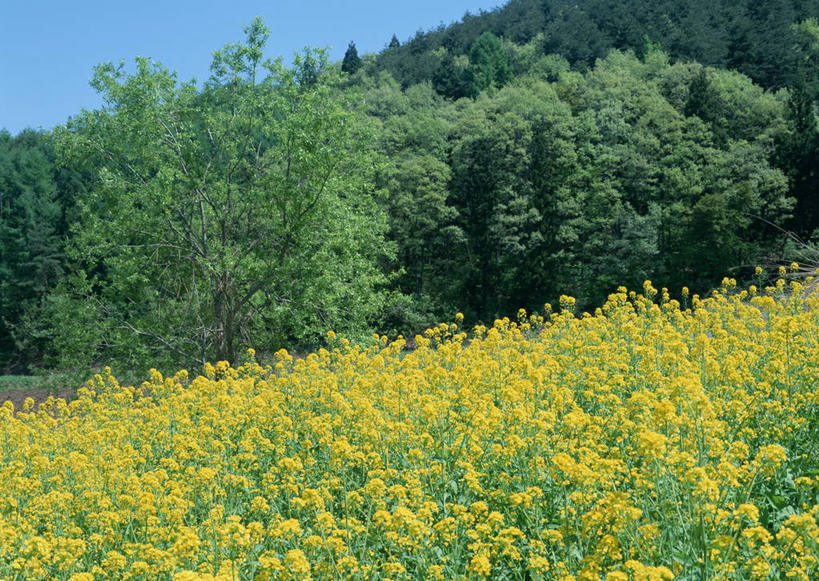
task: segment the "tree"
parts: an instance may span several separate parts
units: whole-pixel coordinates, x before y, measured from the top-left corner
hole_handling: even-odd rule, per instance
[[[611,39],[605,29],[601,29],[595,19],[593,14],[581,4],[572,4],[559,11],[555,18],[548,23],[544,31],[545,35],[544,52],[549,53],[557,53],[562,55],[574,65],[583,69],[590,68],[594,63],[595,59],[604,57],[614,47]],[[600,16],[609,15],[609,6]]]
[[[343,59],[341,69],[344,72],[352,75],[361,67],[361,60],[358,54],[355,43],[351,41],[348,46]]]
[[[465,72],[465,81],[467,94],[474,97],[491,86],[499,88],[511,79],[511,69],[509,63],[509,58],[503,46],[501,39],[487,31],[476,40],[470,52],[469,59],[469,65]]]
[[[452,204],[458,211],[458,225],[464,236],[464,243],[459,247],[464,256],[457,272],[459,279],[452,290],[457,293],[465,313],[487,319],[519,306],[518,283],[519,268],[525,268],[524,262],[527,252],[539,239],[537,224],[543,219],[532,204],[529,149],[532,137],[531,126],[519,111],[506,111],[503,104],[487,112],[477,108],[465,119],[460,131],[462,136],[454,145],[452,156]]]
[[[810,237],[819,226],[819,161],[819,128],[810,89],[805,83],[799,83],[791,91],[788,104],[788,118],[790,133],[778,143],[779,164],[786,172],[790,179],[791,191],[797,202],[792,222],[792,226],[803,236]]]
[[[6,132],[0,132],[0,365],[24,364],[14,339],[14,330],[28,304],[37,299],[58,283],[63,273],[63,263],[60,224],[63,212],[58,199],[53,141],[49,134],[27,130],[13,138]]]
[[[688,96],[684,112],[685,116],[696,116],[706,123],[710,124],[716,140],[720,144],[725,144],[730,137],[718,121],[723,117],[722,110],[722,104],[719,99],[716,90],[712,85],[707,68],[703,67],[697,75],[693,77],[688,87]]]
[[[815,103],[819,103],[819,19],[813,17],[792,26],[797,42],[794,51],[797,63],[795,78],[792,83],[793,95],[792,109],[811,109],[811,114]],[[807,112],[792,110],[794,118],[809,116]],[[807,127],[800,127],[797,122],[797,131],[804,134]],[[808,125],[815,125],[815,113],[812,121],[806,121]],[[802,101],[801,105],[795,102]]]
[[[75,232],[70,251],[80,272],[65,289],[60,307],[93,305],[107,331],[102,344],[91,345],[86,357],[98,356],[136,366],[149,359],[155,365],[200,362],[215,358],[235,361],[245,345],[268,349],[314,342],[328,329],[360,332],[381,303],[377,286],[384,280],[375,262],[384,251],[383,234],[385,223],[371,196],[373,160],[364,134],[332,89],[340,81],[323,52],[304,51],[290,68],[261,58],[269,32],[258,18],[245,29],[247,40],[215,52],[210,81],[200,90],[192,83],[178,83],[174,74],[147,59],[137,59],[135,74],[109,64],[97,66],[93,83],[105,100],[106,108],[77,116],[59,136],[63,163],[76,164],[91,158],[100,170],[97,187],[81,201],[83,220]],[[72,328],[57,329],[57,335],[69,336]]]
[[[440,63],[433,76],[432,81],[432,85],[438,94],[454,100],[465,96],[465,88],[463,80],[463,70],[458,68],[454,58],[451,54],[447,52],[443,56]]]
[[[447,187],[451,172],[447,164],[428,154],[415,155],[406,152],[395,164],[388,176],[390,228],[390,237],[397,242],[400,263],[405,272],[400,289],[407,294],[419,296],[429,294],[431,290],[440,292],[450,281],[439,281],[434,277],[445,269],[439,267],[443,257],[448,255],[454,242],[459,241],[459,230],[452,225],[457,213],[455,209],[447,205]]]
[[[400,47],[400,43],[396,35],[394,33],[388,45],[388,49],[393,49],[398,48]]]

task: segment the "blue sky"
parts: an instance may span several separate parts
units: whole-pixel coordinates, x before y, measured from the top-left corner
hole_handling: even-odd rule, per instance
[[[420,29],[426,30],[458,20],[468,11],[474,14],[503,4],[505,0],[415,0],[411,2],[392,2],[381,0],[331,0],[327,1],[239,0],[232,2],[208,0],[0,0],[0,126],[14,134],[27,127],[51,128],[64,122],[83,108],[92,109],[99,106],[100,100],[88,83],[95,65],[102,62],[132,62],[135,56],[151,57],[179,74],[180,80],[207,79],[212,52],[227,43],[241,40],[243,27],[255,16],[262,16],[271,31],[267,56],[288,58],[305,46],[331,47],[331,60],[341,60],[349,41],[354,41],[360,54],[382,50],[394,33],[403,42]]]

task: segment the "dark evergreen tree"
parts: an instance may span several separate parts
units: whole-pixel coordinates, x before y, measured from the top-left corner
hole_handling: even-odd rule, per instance
[[[40,298],[58,283],[63,274],[63,251],[61,235],[65,233],[65,209],[61,207],[55,165],[54,139],[48,134],[27,130],[13,138],[6,132],[0,133],[0,366],[21,366],[27,363],[14,338],[14,330],[27,306]],[[37,353],[27,353],[33,358]],[[29,342],[28,349],[34,348]]]
[[[797,44],[794,51],[797,62],[797,70],[794,85],[801,85],[806,91],[809,97],[815,101],[819,101],[819,18],[812,17],[793,25],[792,30],[796,36]]]
[[[466,96],[466,92],[463,77],[464,71],[458,68],[454,58],[448,51],[443,57],[432,79],[432,85],[437,93],[450,99],[457,99]]]
[[[791,226],[801,235],[809,238],[819,226],[819,133],[812,92],[805,83],[800,83],[792,90],[788,105],[788,117],[791,133],[780,145],[778,151],[779,164],[787,172],[791,185],[791,192],[797,203]]]
[[[361,60],[358,54],[355,43],[351,41],[348,46],[343,59],[341,69],[344,72],[352,75],[361,67]]]
[[[395,49],[400,47],[401,46],[399,41],[396,35],[394,33],[388,45],[388,49]]]
[[[696,116],[711,126],[715,138],[718,144],[724,144],[730,137],[718,122],[722,116],[722,105],[715,89],[712,85],[707,69],[703,67],[699,73],[690,81],[688,88],[688,96],[684,112],[685,116]]]
[[[592,67],[596,59],[604,57],[615,46],[606,31],[599,26],[592,11],[584,10],[582,5],[572,5],[560,10],[556,19],[547,24],[545,31],[545,38],[544,49],[546,53],[558,53],[565,57],[574,65],[582,70]],[[642,38],[639,46],[629,47],[637,51],[642,47]]]

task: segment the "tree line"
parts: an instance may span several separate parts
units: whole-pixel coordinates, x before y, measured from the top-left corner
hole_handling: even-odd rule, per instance
[[[499,9],[467,15],[459,22],[427,31],[420,30],[403,44],[393,37],[387,49],[375,56],[374,69],[389,71],[403,88],[434,79],[438,71],[450,66],[449,57],[465,66],[478,38],[488,33],[518,46],[533,43],[543,54],[560,54],[577,70],[586,71],[612,50],[641,52],[648,44],[655,43],[676,60],[695,61],[705,65],[738,70],[765,88],[779,88],[805,82],[815,91],[819,74],[815,43],[815,19],[819,17],[819,5],[808,0],[658,0],[510,0]]]
[[[93,84],[106,101],[100,110],[83,112],[52,132],[0,133],[0,366],[21,372],[39,366],[81,369],[101,360],[134,370],[238,358],[246,346],[266,351],[315,348],[330,328],[358,340],[373,332],[411,334],[460,310],[474,323],[513,314],[521,307],[540,312],[563,294],[575,295],[580,309],[592,309],[620,284],[634,288],[647,278],[676,292],[684,285],[704,293],[724,276],[784,256],[782,228],[809,239],[819,227],[815,168],[819,166],[815,79],[803,73],[779,81],[749,76],[723,62],[699,62],[673,44],[654,42],[656,31],[645,23],[628,21],[640,46],[603,44],[591,61],[555,41],[554,22],[574,22],[576,8],[591,19],[607,6],[517,1],[401,43],[394,37],[382,53],[359,56],[352,42],[341,63],[330,63],[323,51],[303,51],[290,66],[262,57],[268,31],[258,19],[247,28],[244,41],[215,52],[209,81],[201,86],[178,81],[174,73],[147,59],[138,59],[132,71],[106,63],[96,68]],[[799,41],[789,47],[800,67],[819,57],[819,26],[807,15],[790,11],[788,29]],[[696,12],[694,4],[655,7],[653,12],[701,33],[701,25],[680,16]]]

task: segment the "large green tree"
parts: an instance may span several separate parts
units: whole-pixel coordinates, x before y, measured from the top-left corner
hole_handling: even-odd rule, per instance
[[[377,287],[384,280],[375,262],[385,250],[382,233],[386,225],[372,197],[374,159],[367,149],[368,140],[333,88],[340,81],[323,52],[306,52],[296,58],[293,68],[262,58],[268,31],[258,18],[246,30],[246,42],[228,46],[214,54],[211,79],[201,90],[193,83],[178,83],[175,74],[148,60],[138,59],[133,74],[110,64],[97,67],[93,83],[105,99],[105,108],[77,116],[60,135],[61,152],[65,163],[91,162],[99,171],[98,185],[81,203],[84,218],[74,234],[70,250],[80,269],[53,304],[62,314],[75,308],[78,318],[64,317],[56,336],[66,338],[77,336],[77,325],[92,323],[100,332],[82,334],[85,347],[74,351],[80,361],[100,354],[124,364],[193,362],[216,358],[234,361],[246,345],[267,349],[310,343],[330,328],[350,333],[362,331],[381,304]]]

